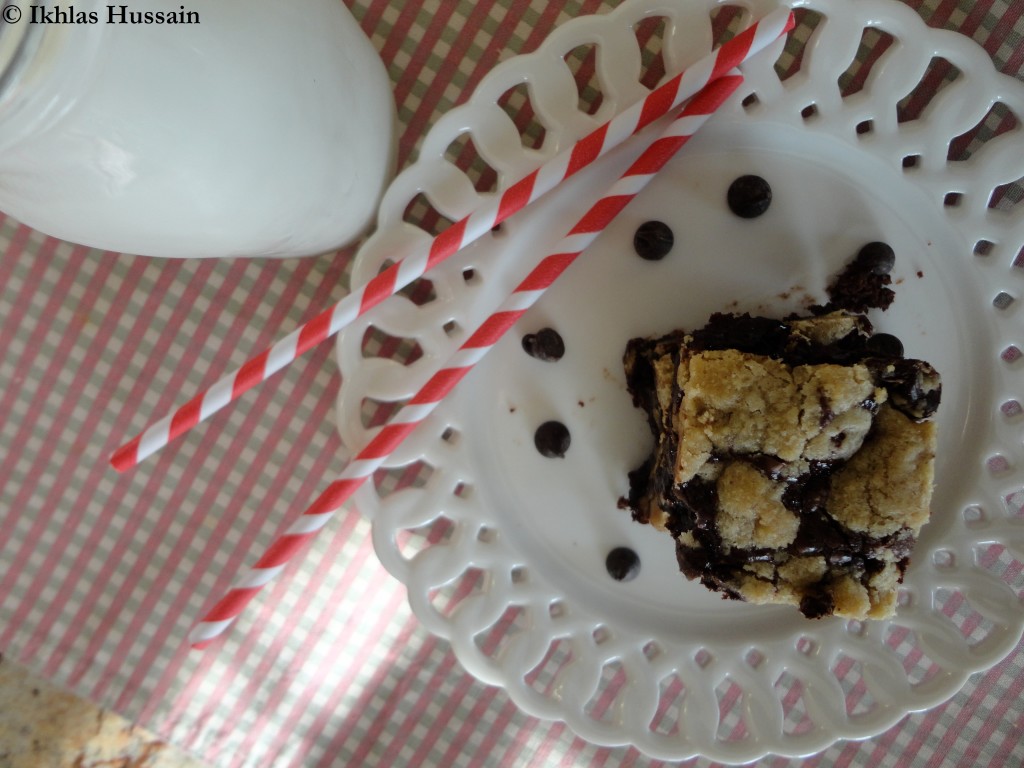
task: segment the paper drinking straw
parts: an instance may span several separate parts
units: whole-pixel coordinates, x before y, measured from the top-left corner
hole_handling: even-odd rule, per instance
[[[741,84],[742,77],[737,70],[714,80],[689,101],[681,112],[597,202],[589,209],[552,252],[544,258],[468,339],[362,450],[358,451],[339,476],[239,579],[193,630],[189,636],[193,647],[202,648],[225,631],[262,587],[269,583],[344,504],[416,427],[575,260]]]
[[[120,472],[129,469],[222,408],[419,277],[484,234],[620,144],[624,140],[679,105],[709,83],[754,55],[794,26],[794,17],[788,9],[782,8],[765,16],[705,57],[562,152],[463,219],[451,225],[428,244],[405,257],[319,314],[170,414],[160,419],[113,453],[109,463]]]

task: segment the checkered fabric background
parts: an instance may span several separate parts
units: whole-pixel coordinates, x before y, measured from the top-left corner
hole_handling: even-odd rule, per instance
[[[366,523],[355,510],[340,516],[311,547],[302,565],[264,591],[223,643],[203,654],[185,650],[190,623],[235,574],[342,466],[341,448],[332,423],[333,400],[339,381],[326,344],[130,473],[119,477],[105,461],[117,444],[346,293],[353,249],[306,260],[164,261],[100,252],[58,242],[0,216],[0,651],[82,695],[117,710],[215,766],[408,765],[456,766],[657,765],[631,748],[597,748],[576,738],[565,726],[525,716],[500,690],[480,684],[460,669],[446,643],[427,634],[410,615],[403,590],[375,561]],[[415,158],[417,143],[441,114],[462,101],[497,62],[536,48],[554,26],[581,14],[604,12],[618,3],[598,0],[345,0],[388,66],[398,109],[401,167]],[[887,732],[861,743],[838,743],[806,764],[863,766],[1018,765],[1024,763],[1024,647],[970,682],[952,701],[930,712],[909,715]],[[1002,71],[1024,77],[1024,3],[999,0],[905,0],[931,25],[960,31],[984,46]],[[957,151],[1009,127],[1012,117],[998,113]],[[374,354],[415,355],[386,337],[367,340]],[[1021,588],[1021,564],[996,551],[1005,578]],[[506,106],[530,136],[531,114],[513,95]],[[886,41],[865,39],[862,61],[869,63]],[[842,86],[856,91],[865,74],[853,68]],[[575,62],[584,85],[588,76],[586,51]],[[912,97],[900,106],[910,116],[921,106]],[[936,71],[932,87],[939,88],[951,73]],[[652,32],[648,59],[656,60],[656,35]],[[795,66],[796,48],[778,66]],[[785,766],[791,761],[767,758],[762,765]],[[595,92],[582,88],[583,109]]]

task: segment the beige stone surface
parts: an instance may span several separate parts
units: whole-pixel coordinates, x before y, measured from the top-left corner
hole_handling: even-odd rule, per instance
[[[114,713],[101,709],[58,688],[21,666],[0,656],[0,768],[208,768],[198,761]]]

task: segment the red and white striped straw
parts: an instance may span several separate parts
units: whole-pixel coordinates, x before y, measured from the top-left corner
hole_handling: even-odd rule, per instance
[[[404,257],[251,360],[145,430],[111,454],[110,464],[120,472],[131,468],[334,334],[453,254],[493,229],[492,228],[604,155],[627,138],[669,112],[711,82],[760,51],[794,26],[792,12],[782,8],[769,14],[666,83],[530,173],[476,211],[447,228],[428,245]]]
[[[343,505],[494,345],[578,257],[739,86],[743,77],[736,71],[713,80],[691,100],[656,140],[651,143],[600,200],[593,204],[552,253],[544,258],[438,371],[347,465],[341,474],[271,546],[251,569],[247,570],[189,634],[193,647],[202,648],[225,631],[262,587],[269,583]]]

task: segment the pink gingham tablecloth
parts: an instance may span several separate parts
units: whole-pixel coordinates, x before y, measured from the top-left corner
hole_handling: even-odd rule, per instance
[[[598,748],[575,737],[565,726],[524,715],[502,690],[479,683],[461,669],[446,643],[429,635],[410,614],[404,591],[375,561],[367,522],[354,510],[339,516],[312,545],[302,564],[264,590],[223,643],[206,652],[188,651],[185,638],[193,619],[342,466],[342,450],[331,418],[338,377],[328,343],[133,471],[119,476],[105,462],[118,443],[345,294],[354,249],[307,260],[161,261],[93,250],[54,240],[0,216],[0,651],[88,699],[115,709],[214,766],[412,765],[453,766],[659,765],[631,748]],[[399,114],[401,167],[415,157],[417,142],[442,114],[465,99],[495,63],[535,48],[551,29],[575,15],[606,12],[617,3],[598,0],[346,0],[389,68]],[[1014,765],[1024,764],[1024,647],[974,678],[951,701],[929,712],[908,715],[888,731],[863,742],[839,742],[805,764],[883,766]],[[930,25],[959,31],[983,45],[1003,72],[1024,78],[1024,3],[1004,0],[906,0]],[[1021,591],[1021,563],[1010,559],[1003,575]],[[782,766],[798,762],[767,757],[761,765]]]

